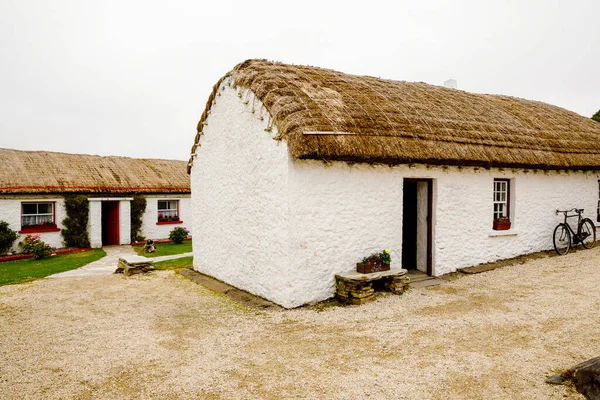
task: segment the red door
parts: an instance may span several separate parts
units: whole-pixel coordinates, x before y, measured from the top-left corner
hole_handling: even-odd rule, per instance
[[[120,245],[120,232],[119,209],[119,201],[106,201],[102,203],[102,245]]]

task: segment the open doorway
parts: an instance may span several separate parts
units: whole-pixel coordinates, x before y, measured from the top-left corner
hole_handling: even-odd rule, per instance
[[[101,209],[102,231],[102,245],[120,245],[120,229],[119,206],[119,201],[103,201]]]
[[[403,200],[402,259],[402,267],[406,269],[416,269],[426,273],[431,276],[433,272],[432,257],[432,239],[433,183],[431,179],[408,179],[404,179]]]

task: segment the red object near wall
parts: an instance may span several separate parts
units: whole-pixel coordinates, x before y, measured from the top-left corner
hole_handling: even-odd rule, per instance
[[[120,229],[119,206],[119,201],[104,201],[102,204],[102,245],[120,245]]]
[[[386,271],[390,270],[390,264],[376,263],[357,263],[357,272],[360,273],[370,273],[377,272]]]
[[[496,230],[509,230],[511,226],[511,222],[509,221],[499,222],[501,221],[494,220],[493,225],[493,229]]]

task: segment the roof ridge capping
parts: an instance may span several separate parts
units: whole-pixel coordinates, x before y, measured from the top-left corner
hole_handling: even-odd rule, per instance
[[[287,141],[289,153],[292,158],[393,164],[414,163],[463,166],[600,170],[600,123],[571,111],[542,102],[502,95],[479,94],[423,83],[389,80],[368,76],[351,75],[329,69],[252,59],[238,64],[215,84],[199,123],[192,154],[199,144],[203,125],[223,78],[232,77],[235,85],[251,90],[270,113],[279,133],[278,137]],[[189,173],[193,160],[193,155],[188,164]]]

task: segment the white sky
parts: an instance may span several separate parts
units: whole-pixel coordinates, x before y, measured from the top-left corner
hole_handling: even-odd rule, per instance
[[[324,67],[349,73],[439,84],[450,78],[457,79],[459,89],[482,93],[499,93],[552,103],[590,118],[600,107],[600,0],[514,0],[496,1],[466,0],[331,2],[323,1],[215,1],[41,0],[0,0],[0,147],[20,149],[187,160],[198,122],[213,84],[238,63],[251,57]]]

